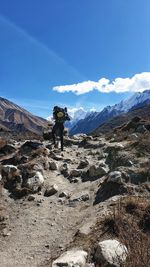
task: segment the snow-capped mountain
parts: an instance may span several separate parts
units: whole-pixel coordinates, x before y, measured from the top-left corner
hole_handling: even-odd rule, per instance
[[[78,110],[78,108],[70,109],[68,109],[68,113],[71,119],[68,123],[67,121],[65,125],[68,129],[70,129],[80,120],[84,119],[88,116],[94,112],[92,111],[85,111],[81,106]]]
[[[79,121],[75,124],[73,126],[70,130],[70,133],[71,135],[79,133],[88,133],[94,130],[101,125],[110,119],[116,116],[127,112],[135,106],[139,105],[139,104],[144,102],[149,99],[150,101],[150,90],[145,90],[144,92],[140,93],[135,93],[134,95],[127,99],[122,101],[119,103],[112,106],[108,106],[104,108],[101,112],[95,112],[91,113],[83,119]]]

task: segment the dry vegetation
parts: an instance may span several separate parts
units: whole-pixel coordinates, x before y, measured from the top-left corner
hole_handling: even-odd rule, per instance
[[[93,260],[94,261],[93,257],[96,244],[100,241],[111,238],[117,239],[123,243],[128,249],[128,257],[126,263],[123,267],[146,267],[150,266],[150,203],[149,199],[144,198],[140,197],[123,197],[120,201],[116,203],[111,208],[111,213],[104,218],[100,218],[97,222],[94,228],[91,233],[87,236],[83,236],[78,233],[76,233],[72,246],[82,246],[85,250],[89,251],[90,256],[89,260]],[[96,266],[99,267],[105,267],[103,266]]]
[[[147,199],[135,197],[126,198],[121,200],[117,205],[114,210],[112,214],[104,220],[104,229],[113,236],[118,238],[128,249],[129,254],[128,255],[127,261],[125,266],[128,267],[136,267],[134,266],[146,267],[150,266],[150,203]]]

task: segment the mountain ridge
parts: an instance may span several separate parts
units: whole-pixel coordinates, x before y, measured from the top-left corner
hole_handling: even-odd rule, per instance
[[[89,114],[86,118],[77,122],[70,131],[70,135],[73,135],[79,133],[89,133],[93,131],[101,125],[106,122],[110,119],[120,115],[124,113],[126,113],[133,107],[143,102],[148,99],[150,100],[150,90],[146,90],[141,93],[140,92],[136,93],[129,98],[120,102],[119,103],[112,106],[108,106],[104,108],[101,112],[94,112],[93,114]]]
[[[38,117],[32,114],[23,108],[12,102],[7,99],[0,97],[0,126],[1,130],[7,131],[9,132],[13,131],[14,132],[29,132],[41,135],[43,130],[47,125],[47,121],[44,119],[40,117]]]

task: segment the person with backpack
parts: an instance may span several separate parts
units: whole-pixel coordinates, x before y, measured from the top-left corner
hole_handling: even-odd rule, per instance
[[[64,129],[64,125],[65,121],[70,120],[70,118],[67,112],[67,108],[65,107],[66,108],[61,108],[57,106],[55,106],[53,110],[53,118],[55,122],[55,123],[52,129],[52,135],[54,146],[56,143],[56,136],[59,136],[60,137],[61,145],[61,151],[63,151],[63,141]]]

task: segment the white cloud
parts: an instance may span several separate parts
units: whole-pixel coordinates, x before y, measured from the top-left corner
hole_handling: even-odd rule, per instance
[[[87,93],[94,90],[94,89],[104,93],[114,92],[118,93],[129,92],[141,92],[147,89],[150,89],[150,72],[142,72],[144,73],[135,74],[133,77],[129,78],[121,78],[119,77],[111,81],[105,78],[102,78],[96,82],[94,81],[85,81],[80,83],[69,85],[62,85],[53,87],[53,90],[61,93],[68,92],[72,92],[78,95]]]

